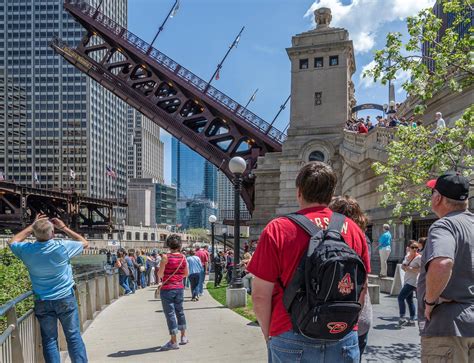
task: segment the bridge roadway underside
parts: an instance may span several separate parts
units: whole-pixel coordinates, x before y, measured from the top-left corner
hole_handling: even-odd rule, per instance
[[[99,314],[87,329],[83,335],[90,362],[194,362],[240,362],[266,362],[267,356],[265,343],[258,326],[216,302],[205,290],[199,302],[190,302],[190,289],[185,292],[184,307],[190,343],[174,351],[160,352],[158,348],[169,340],[169,335],[164,314],[162,308],[161,301],[154,299],[154,288],[139,289],[134,295],[123,296]]]

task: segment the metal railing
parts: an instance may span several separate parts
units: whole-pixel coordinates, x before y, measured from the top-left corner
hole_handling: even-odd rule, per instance
[[[38,322],[34,315],[33,309],[28,310],[23,316],[18,317],[16,309],[17,304],[33,296],[33,292],[29,291],[9,301],[0,308],[0,316],[7,318],[7,328],[0,336],[0,363],[37,363],[44,362],[42,351],[41,336]],[[118,269],[108,270],[97,270],[76,275],[75,295],[78,305],[81,333],[87,328],[97,312],[101,311],[103,307],[119,297],[122,293],[119,288]],[[58,341],[60,350],[67,351],[67,343],[62,328],[58,325]]]
[[[199,77],[134,34],[111,19],[83,0],[65,0],[66,3],[76,6],[81,12],[102,25],[109,31],[122,38],[139,51],[154,60],[158,65],[175,74],[181,79],[191,85],[194,89],[212,99],[224,107],[239,118],[270,137],[279,143],[283,143],[287,137],[284,133],[280,131],[241,105],[230,97],[215,88]]]

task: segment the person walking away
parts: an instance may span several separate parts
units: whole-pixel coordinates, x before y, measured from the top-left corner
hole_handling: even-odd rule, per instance
[[[402,270],[405,272],[404,277],[404,284],[398,296],[399,312],[400,319],[399,320],[399,328],[406,325],[411,326],[415,326],[415,318],[416,312],[415,305],[413,301],[414,293],[416,290],[418,276],[420,271],[421,261],[421,256],[418,252],[419,247],[416,241],[411,240],[407,250],[407,254],[402,263]],[[409,320],[405,319],[405,313],[406,311],[405,300],[408,305],[410,316]]]
[[[159,283],[159,279],[158,275],[159,267],[162,257],[162,255],[155,252],[154,251],[153,257],[155,258],[153,266],[154,272],[153,270],[154,278],[154,283],[157,284]]]
[[[86,349],[81,336],[77,302],[73,291],[74,283],[70,259],[82,253],[83,249],[88,247],[88,241],[80,235],[67,227],[64,222],[56,218],[50,220],[44,215],[38,214],[33,224],[27,227],[13,237],[8,243],[11,250],[25,265],[28,270],[35,298],[34,305],[34,311],[40,326],[44,359],[46,363],[60,363],[61,359],[58,344],[58,320],[60,321],[66,338],[69,356],[72,362],[77,363],[88,362]],[[54,240],[54,229],[68,236],[71,240],[60,239]],[[36,237],[36,241],[32,243],[23,241],[32,233]]]
[[[166,246],[170,249],[170,253],[163,255],[159,270],[158,275],[162,282],[159,284],[160,292],[160,296],[168,327],[170,336],[170,340],[159,349],[162,351],[180,349],[177,340],[177,335],[179,331],[181,332],[180,345],[188,344],[188,339],[186,336],[186,321],[183,307],[184,297],[184,288],[183,279],[187,276],[189,271],[186,259],[180,252],[182,247],[181,236],[174,234],[170,234],[166,241]]]
[[[226,260],[224,255],[224,251],[219,251],[217,257],[216,256],[215,271],[215,287],[219,287],[221,283],[223,276],[223,268],[224,270]]]
[[[115,265],[119,270],[119,284],[124,290],[125,295],[128,295],[132,293],[132,291],[130,288],[129,284],[130,270],[126,261],[125,260],[125,252],[122,250],[118,250],[117,253],[117,259]]]
[[[299,362],[303,363],[314,362],[359,362],[359,352],[357,334],[349,325],[338,320],[328,321],[319,333],[326,335],[344,334],[339,340],[315,339],[304,336],[301,332],[300,325],[293,325],[284,301],[285,289],[289,288],[301,259],[307,253],[310,239],[306,231],[287,217],[273,219],[265,228],[260,237],[256,250],[248,267],[248,271],[254,275],[252,290],[252,296],[255,312],[264,337],[268,344],[269,362]],[[301,168],[296,179],[296,196],[300,209],[297,213],[309,219],[315,226],[322,229],[327,227],[333,217],[333,213],[328,207],[337,184],[337,176],[330,166],[321,162],[310,162]],[[359,303],[350,304],[353,309],[349,316],[357,321],[357,312],[365,298],[366,286],[366,277],[363,270],[370,272],[370,261],[364,234],[353,221],[339,214],[334,214],[342,227],[340,234],[349,248],[344,247],[361,266],[359,275],[353,268],[338,281],[333,283],[334,292],[346,296],[357,296]],[[365,280],[356,287],[351,275],[355,278],[362,276]],[[313,315],[313,319],[307,323],[313,325],[327,320],[314,318],[318,315]],[[340,313],[335,319],[341,319]],[[302,296],[305,304],[307,300]],[[295,285],[291,284],[292,291]]]
[[[146,264],[145,251],[143,250],[138,250],[137,253],[136,261],[138,265],[137,271],[138,273],[138,284],[142,287],[140,288],[145,288],[146,286]]]
[[[383,234],[379,238],[378,243],[378,247],[380,258],[380,272],[379,277],[387,277],[387,263],[389,256],[391,252],[391,245],[392,237],[390,231],[390,226],[387,224],[383,224]]]
[[[247,267],[251,260],[252,256],[250,253],[246,252],[245,254],[244,252],[243,258],[241,262],[242,274],[242,279],[244,286],[244,287],[247,291],[248,294],[251,294],[251,283],[253,276],[247,269]]]
[[[129,249],[128,256],[125,251],[125,259],[128,265],[130,271],[129,280],[129,286],[134,294],[138,287],[138,275],[137,271],[138,265],[134,257],[134,253],[131,249],[130,251]]]
[[[427,242],[421,258],[421,269],[417,288],[419,325],[421,333],[421,355],[422,363],[441,361],[445,362],[470,363],[474,361],[474,214],[468,211],[469,179],[454,172],[442,174],[438,179],[427,181],[427,186],[432,189],[431,206],[433,211],[440,219],[433,223],[429,229]]]
[[[191,287],[192,297],[191,301],[199,301],[199,292],[198,287],[200,279],[201,273],[203,269],[201,261],[199,257],[195,255],[195,250],[190,248],[189,252],[189,256],[187,258],[189,273],[188,279],[189,279]]]
[[[207,246],[203,246],[202,248],[198,248],[195,253],[195,255],[199,258],[200,258],[203,268],[202,272],[200,274],[200,278],[198,287],[199,295],[202,296],[203,294],[205,277],[207,270],[208,272],[209,260],[209,253],[207,250]]]
[[[340,196],[332,199],[331,203],[329,204],[329,208],[334,212],[342,214],[351,219],[357,224],[362,231],[366,231],[368,223],[368,219],[360,207],[359,203],[354,199],[348,196]],[[359,317],[357,335],[358,333],[358,341],[360,356],[360,361],[362,361],[362,356],[365,350],[368,340],[368,336],[373,320],[373,310],[368,289],[366,294]],[[365,233],[369,258],[371,255],[371,243],[369,237]]]
[[[232,279],[233,269],[234,265],[234,261],[233,252],[229,250],[226,259],[226,278],[228,286],[231,283]]]

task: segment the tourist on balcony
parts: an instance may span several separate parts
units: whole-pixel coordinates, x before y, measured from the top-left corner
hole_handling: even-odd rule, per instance
[[[398,295],[399,313],[399,327],[408,326],[415,326],[415,321],[416,309],[413,301],[414,293],[416,289],[418,276],[420,271],[421,261],[421,256],[418,252],[419,246],[415,240],[411,240],[409,245],[407,248],[407,253],[402,263],[402,270],[405,272],[404,277],[404,284]],[[405,300],[408,305],[410,316],[409,321],[405,317],[406,309]]]
[[[183,307],[184,297],[184,288],[183,279],[188,276],[189,271],[187,262],[185,256],[180,252],[182,245],[181,236],[174,234],[167,236],[166,244],[171,252],[163,255],[158,274],[161,281],[159,285],[160,296],[170,335],[170,340],[159,349],[163,351],[179,349],[177,338],[178,332],[181,332],[180,345],[188,344],[188,339],[186,336],[186,321]]]
[[[363,121],[359,121],[358,124],[358,133],[361,134],[366,134],[368,133],[368,129],[366,125],[365,125]]]
[[[399,121],[396,116],[397,115],[392,115],[394,116],[390,116],[390,120],[388,126],[389,127],[395,127],[399,126]]]
[[[368,121],[367,126],[367,128],[369,132],[373,129],[374,129],[374,124],[373,126],[372,121]]]
[[[83,237],[70,229],[60,219],[54,218],[50,220],[44,215],[38,214],[33,224],[27,227],[13,237],[8,243],[13,254],[23,261],[28,270],[35,298],[34,305],[34,311],[40,326],[44,360],[48,363],[61,361],[58,345],[58,320],[60,321],[66,339],[69,357],[73,363],[84,363],[88,361],[86,349],[81,336],[78,308],[73,288],[75,284],[73,277],[70,259],[82,253],[83,249],[88,247],[88,241]],[[68,236],[70,240],[54,239],[54,229]],[[36,238],[35,242],[23,242],[32,233]]]

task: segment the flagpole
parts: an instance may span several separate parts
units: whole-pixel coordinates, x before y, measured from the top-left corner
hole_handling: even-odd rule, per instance
[[[257,88],[249,99],[247,103],[244,107],[244,109],[247,109],[248,105],[255,100],[256,93],[258,92],[258,88]]]
[[[148,49],[146,54],[148,55],[151,51],[153,49],[153,45],[156,40],[158,36],[163,30],[166,23],[170,17],[172,13],[178,4],[179,0],[175,0],[175,2],[174,4],[171,8],[168,14],[165,19],[160,26],[157,32],[150,45],[149,49]]]
[[[286,107],[287,102],[288,102],[291,97],[291,93],[287,98],[285,102],[281,105],[279,110],[270,124],[268,128],[265,133],[265,134],[269,134],[268,133],[272,127],[276,120],[280,114]]]
[[[238,42],[242,33],[245,28],[245,26],[243,26],[231,45],[227,51],[225,55],[221,61],[218,65],[215,71],[209,81],[204,91],[204,94],[210,86],[214,78],[222,67],[223,64],[230,52],[235,46]]]

